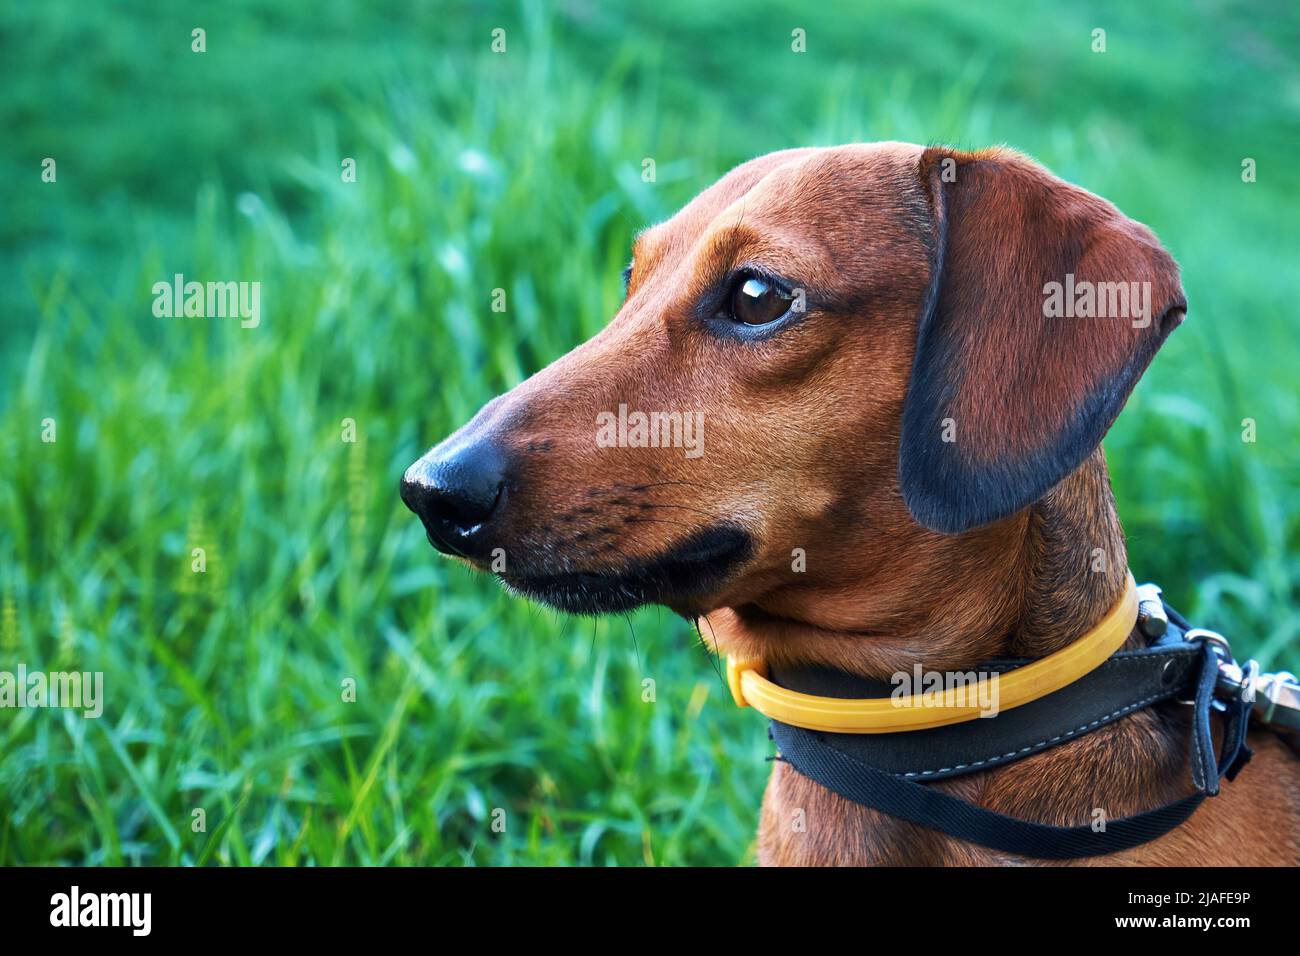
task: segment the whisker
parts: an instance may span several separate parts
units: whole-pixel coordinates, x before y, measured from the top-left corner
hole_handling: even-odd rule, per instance
[[[711,654],[698,623],[702,617],[696,617],[694,622],[700,646],[704,649],[715,672],[723,691],[724,701],[730,694],[730,690],[727,686],[727,682],[719,664],[720,654],[717,643],[716,635],[706,616],[702,619],[708,624],[713,640],[713,646]]]
[[[648,507],[655,508],[664,508],[686,510],[699,514],[717,521],[727,520],[721,516],[708,511],[687,505],[669,504],[647,503]]]
[[[709,486],[698,482],[694,482],[686,479],[675,479],[636,485],[629,489],[632,491],[643,491],[653,488],[674,485],[684,485],[711,490]]]
[[[639,652],[639,648],[632,622],[630,613],[624,612],[624,616],[627,623],[632,640],[637,661],[638,671],[644,674],[644,669]]]

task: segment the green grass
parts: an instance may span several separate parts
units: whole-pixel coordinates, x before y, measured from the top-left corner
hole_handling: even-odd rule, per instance
[[[1015,145],[1152,225],[1182,263],[1191,309],[1107,442],[1136,576],[1161,582],[1175,603],[1272,667],[1300,668],[1300,411],[1296,402],[1297,184],[1289,169],[1300,134],[1300,21],[1284,5],[1238,14],[1214,4],[1072,7],[880,3],[789,14],[674,1],[616,15],[591,5],[362,3],[88,4],[51,0],[0,14],[0,49],[10,74],[0,94],[4,314],[0,351],[0,668],[103,670],[107,703],[99,721],[54,710],[0,711],[0,863],[726,864],[749,861],[769,749],[760,720],[735,710],[689,627],[664,610],[587,622],[534,608],[433,555],[394,491],[403,466],[487,400],[598,330],[617,308],[630,238],[745,158],[782,146],[878,139]],[[171,274],[262,282],[263,323],[152,317],[150,286]],[[808,29],[808,54],[789,52],[792,27]],[[189,52],[191,27],[206,27],[208,53]],[[1090,52],[1092,27],[1108,28],[1108,53]],[[1241,157],[1258,160],[1259,182],[1241,183]],[[58,183],[39,181],[44,156],[58,159]],[[341,157],[357,159],[358,182],[340,182]],[[189,572],[194,546],[207,549],[207,574]],[[489,52],[495,26],[507,28],[507,54]],[[491,312],[492,289],[507,289],[509,313]],[[658,182],[640,181],[645,156],[657,159]],[[1257,421],[1258,442],[1241,442],[1241,419]],[[57,420],[57,442],[41,442],[43,418]],[[358,442],[341,441],[342,419],[355,419]],[[206,810],[207,832],[191,831],[194,809]],[[491,829],[494,808],[506,810],[505,833]]]

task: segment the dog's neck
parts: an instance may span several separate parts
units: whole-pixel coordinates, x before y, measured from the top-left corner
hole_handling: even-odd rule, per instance
[[[1125,588],[1128,569],[1125,540],[1116,509],[1102,450],[1098,448],[1088,461],[1029,510],[1024,555],[1026,577],[1021,616],[1007,649],[1012,656],[1039,657],[1064,647],[1099,620],[1119,600]]]
[[[919,664],[932,670],[967,669],[995,657],[1039,657],[1066,646],[1093,626],[1122,595],[1127,573],[1126,549],[1101,449],[1028,510],[987,528],[948,538],[912,529],[894,530],[887,553],[863,571],[861,583],[846,587],[843,581],[774,593],[770,599],[729,611],[728,626],[720,628],[723,650],[787,665],[819,664],[881,679]],[[829,612],[819,612],[818,598],[823,595]],[[827,623],[848,620],[848,626]]]
[[[734,654],[736,641],[770,661],[819,663],[884,680],[919,663],[927,670],[968,670],[997,657],[1040,657],[1063,648],[1094,626],[1122,595],[1127,575],[1126,552],[1103,457],[1099,450],[1030,509],[996,526],[941,541],[924,537],[911,540],[925,546],[913,556],[920,575],[886,603],[911,595],[920,606],[912,616],[900,610],[883,625],[851,633],[771,618],[750,610],[760,630],[753,631],[743,612],[726,632]],[[1177,798],[1185,781],[1180,752],[1169,728],[1146,711],[1019,763],[936,785],[998,813],[1061,825],[1079,825],[1102,800],[1118,816]],[[918,863],[940,864],[1005,862],[1009,858],[849,803],[795,773],[787,764],[778,764],[768,785],[760,834],[760,857],[767,863],[841,864]],[[788,822],[801,807],[820,825],[796,834]],[[895,535],[900,548],[909,539]]]
[[[932,620],[921,612],[922,627],[900,609],[882,624],[853,634],[770,617],[758,626],[775,628],[760,638],[751,633],[742,614],[723,629],[733,652],[756,651],[773,660],[817,662],[884,679],[918,661],[928,669],[971,668],[994,656],[1040,656],[1064,647],[1094,625],[1121,596],[1127,577],[1125,547],[1100,450],[1031,509],[1000,526],[936,543],[942,551],[902,553],[924,573],[911,585],[873,605],[887,608],[912,593],[920,603],[932,594],[941,596]],[[1114,820],[1175,801],[1188,793],[1189,709],[1173,705],[1166,709],[1146,708],[1021,760],[928,785],[1001,815],[1057,826],[1078,826],[1095,820],[1098,808]],[[757,855],[767,865],[936,865],[1035,862],[971,844],[852,803],[800,774],[787,762],[774,762],[762,809]],[[1296,853],[1265,827],[1242,831],[1236,822],[1267,804],[1278,819],[1295,819],[1294,779],[1278,771],[1260,774],[1252,797],[1235,797],[1242,785],[1202,808],[1188,825],[1159,840],[1100,860],[1158,865],[1260,860],[1275,852],[1279,862],[1291,862]],[[894,523],[890,537],[899,552],[925,538],[910,538]],[[897,571],[897,562],[870,583],[879,590]],[[944,559],[951,562],[947,576],[934,571]],[[896,554],[882,551],[875,557],[888,563]],[[1135,627],[1129,646],[1141,640]]]

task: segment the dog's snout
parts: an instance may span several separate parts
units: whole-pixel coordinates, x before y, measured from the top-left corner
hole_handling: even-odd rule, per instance
[[[403,477],[400,488],[402,500],[421,520],[433,545],[445,553],[474,557],[478,555],[488,525],[500,507],[505,488],[505,456],[496,443],[484,440],[442,451],[437,447],[408,468]]]

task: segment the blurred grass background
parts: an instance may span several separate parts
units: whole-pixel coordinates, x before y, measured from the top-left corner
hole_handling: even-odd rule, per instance
[[[688,625],[655,609],[593,623],[536,609],[435,556],[395,494],[401,468],[488,399],[597,331],[616,310],[631,237],[745,159],[779,147],[879,139],[1018,147],[1152,226],[1181,263],[1191,308],[1106,443],[1136,574],[1269,667],[1300,668],[1300,504],[1295,146],[1300,142],[1300,13],[1289,3],[945,4],[896,0],[790,7],[669,0],[617,10],[594,2],[478,4],[394,0],[200,4],[45,0],[0,12],[3,213],[0,217],[0,668],[103,670],[107,702],[99,721],[52,709],[0,712],[0,863],[717,864],[749,862],[769,749],[761,720],[735,710]],[[154,319],[150,287],[174,275],[262,282],[262,326],[244,331],[234,319]],[[207,549],[208,573],[190,574],[191,547]],[[491,312],[491,289],[507,289],[509,313]],[[40,181],[42,158],[57,159],[57,183]],[[206,29],[207,53],[190,52],[192,28]],[[1242,158],[1257,161],[1258,183],[1241,182]],[[807,53],[790,51],[793,28],[807,30]],[[657,183],[640,181],[644,157],[657,160]],[[341,182],[342,158],[356,159],[357,182]],[[42,419],[56,419],[57,442],[41,442]],[[355,419],[358,442],[341,442],[342,419]],[[506,29],[506,53],[489,49],[496,27]],[[1107,30],[1105,54],[1091,51],[1096,27]],[[657,701],[642,702],[643,679],[656,680]],[[192,832],[194,809],[206,810],[207,832]],[[1245,418],[1256,421],[1257,442],[1241,441]],[[494,808],[506,810],[505,833],[490,828]],[[344,679],[357,681],[356,702],[341,700]]]

